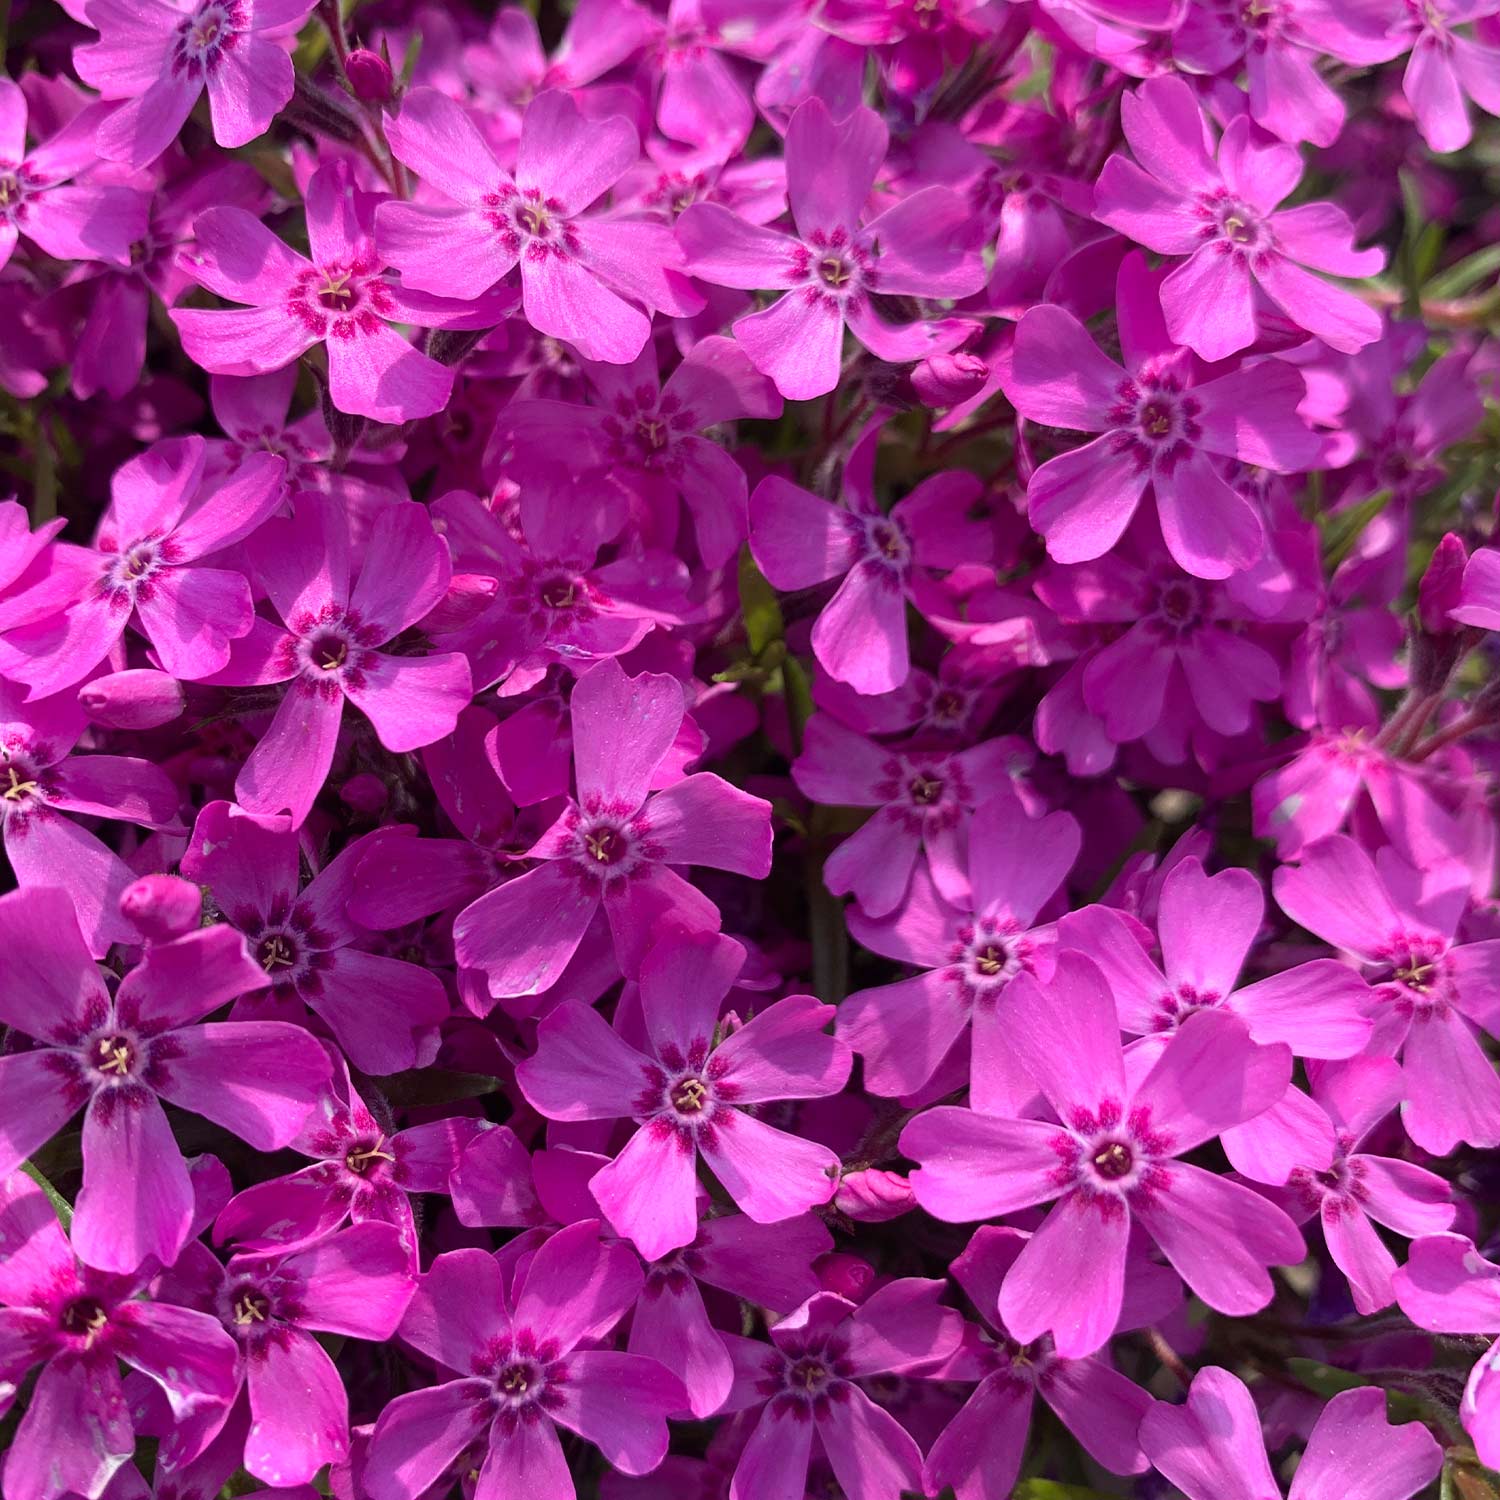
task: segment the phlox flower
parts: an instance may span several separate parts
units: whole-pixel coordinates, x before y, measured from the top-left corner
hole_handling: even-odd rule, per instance
[[[475,901],[454,923],[455,952],[461,965],[485,970],[492,996],[531,995],[551,985],[572,957],[600,906],[608,919],[616,955],[627,975],[636,972],[653,935],[667,921],[686,929],[713,931],[719,915],[712,902],[670,867],[699,864],[761,879],[770,870],[770,805],[709,773],[694,773],[652,793],[657,775],[672,751],[686,712],[682,687],[674,678],[652,672],[629,678],[613,660],[599,663],[580,679],[571,698],[577,792],[557,821],[528,852],[539,865]]]
[[[688,1409],[683,1384],[655,1360],[598,1346],[640,1293],[644,1276],[628,1246],[600,1243],[598,1221],[583,1221],[556,1232],[524,1260],[467,1248],[438,1256],[422,1279],[400,1328],[400,1337],[451,1376],[443,1383],[400,1395],[386,1407],[375,1427],[366,1460],[365,1483],[374,1500],[418,1500],[465,1451],[476,1449],[477,1493],[495,1500],[572,1500],[576,1490],[555,1429],[558,1423],[598,1447],[609,1465],[627,1474],[647,1473],[662,1461],[668,1442],[666,1415]]]
[[[939,185],[920,189],[860,227],[864,209],[887,151],[888,130],[875,112],[861,106],[837,123],[820,98],[801,104],[788,127],[785,146],[788,191],[796,236],[750,223],[716,203],[695,203],[678,219],[676,228],[691,274],[713,283],[749,290],[772,289],[787,292],[768,309],[736,319],[732,329],[757,369],[770,376],[783,396],[800,401],[825,394],[838,385],[845,325],[876,357],[901,364],[958,345],[974,327],[961,317],[892,327],[875,309],[874,294],[955,299],[978,291],[986,279],[974,221],[960,195]]]
[[[351,581],[352,546],[347,521],[336,498],[306,491],[294,501],[292,516],[268,521],[249,539],[244,552],[283,625],[257,615],[249,632],[234,642],[228,664],[210,680],[230,687],[289,683],[270,725],[236,776],[235,795],[242,808],[261,814],[291,813],[293,827],[300,827],[324,783],[333,760],[346,699],[369,717],[383,746],[396,753],[418,749],[450,733],[472,693],[468,662],[456,652],[407,657],[378,649],[425,616],[445,594],[453,570],[448,550],[423,506],[405,500],[386,507],[377,515],[355,580]]]
[[[1194,1292],[1215,1309],[1240,1317],[1267,1305],[1273,1293],[1267,1266],[1299,1263],[1305,1248],[1292,1220],[1252,1190],[1175,1158],[1279,1102],[1289,1083],[1292,1053],[1284,1044],[1257,1046],[1242,1020],[1221,1011],[1203,1011],[1182,1024],[1144,1076],[1127,1074],[1113,998],[1099,969],[1077,953],[1061,953],[1046,988],[1026,974],[1011,981],[1002,1024],[1020,1068],[1031,1076],[1060,1123],[997,1117],[947,1105],[927,1111],[904,1128],[901,1152],[921,1164],[911,1179],[919,1203],[935,1216],[955,1221],[983,1219],[1058,1200],[1005,1278],[997,1309],[1008,1331],[1023,1343],[1049,1332],[1064,1357],[1083,1357],[1105,1344],[1120,1319],[1127,1245],[1133,1223],[1140,1223]]]
[[[189,1237],[194,1205],[193,1186],[161,1101],[204,1116],[263,1151],[278,1150],[296,1136],[329,1074],[328,1058],[315,1040],[299,1027],[271,1021],[202,1023],[203,1016],[266,982],[237,931],[219,924],[152,947],[111,994],[78,931],[68,899],[61,891],[38,887],[0,897],[0,929],[14,958],[0,1006],[0,1019],[36,1041],[33,1049],[0,1058],[0,1085],[8,1102],[0,1130],[0,1171],[9,1172],[54,1136],[82,1108],[84,1179],[71,1232],[79,1258],[103,1270],[130,1274],[150,1258],[169,1266]]]
[[[744,949],[723,935],[701,933],[665,937],[647,954],[640,967],[640,1001],[645,1024],[646,1050],[631,1046],[591,1008],[566,1000],[541,1021],[536,1054],[517,1067],[517,1082],[530,1105],[549,1118],[568,1121],[634,1118],[640,1127],[613,1162],[591,1178],[591,1193],[608,1221],[651,1262],[692,1242],[698,1231],[695,1170],[700,1157],[743,1211],[759,1224],[789,1219],[833,1197],[839,1160],[827,1147],[768,1125],[751,1110],[778,1100],[836,1095],[846,1082],[852,1059],[847,1045],[824,1033],[833,1009],[804,994],[781,999],[721,1040],[719,1011],[744,961]]]
[[[1247,116],[1232,120],[1213,154],[1204,118],[1190,87],[1178,77],[1148,80],[1122,100],[1122,124],[1136,162],[1117,154],[1107,161],[1096,185],[1095,216],[1103,223],[1161,255],[1186,258],[1162,282],[1161,304],[1170,337],[1208,360],[1220,360],[1257,342],[1261,307],[1267,300],[1298,326],[1340,352],[1352,352],[1380,337],[1380,315],[1355,295],[1312,275],[1311,270],[1353,277],[1374,275],[1385,263],[1381,250],[1355,251],[1353,226],[1341,208],[1323,201],[1277,210],[1302,177],[1302,159],[1295,148],[1261,137]]]
[[[121,1360],[161,1389],[176,1420],[187,1420],[205,1408],[220,1407],[233,1396],[234,1344],[212,1316],[142,1296],[156,1266],[137,1278],[108,1274],[79,1264],[43,1191],[20,1171],[0,1176],[0,1325],[4,1332],[0,1369],[0,1412],[10,1407],[28,1370],[43,1365],[0,1466],[0,1478],[7,1500],[59,1500],[70,1495],[99,1500],[136,1449],[131,1410],[118,1370]]]
[[[1458,26],[1500,13],[1498,0],[1427,0],[1419,7],[1406,7],[1392,25],[1387,56],[1410,51],[1401,86],[1423,138],[1435,153],[1458,151],[1470,142],[1473,131],[1467,100],[1491,115],[1500,115],[1500,47],[1458,32]]]
[[[550,89],[530,102],[523,118],[514,177],[504,171],[463,107],[434,90],[418,89],[409,94],[387,129],[394,154],[445,202],[384,203],[375,213],[380,252],[411,288],[460,299],[478,299],[519,264],[525,318],[538,332],[571,342],[586,359],[628,364],[640,354],[649,334],[652,310],[685,317],[701,309],[701,300],[681,275],[682,253],[667,225],[586,213],[639,158],[637,130],[622,116],[588,120],[568,94]]]
[[[1141,1443],[1153,1465],[1190,1500],[1269,1499],[1281,1495],[1267,1458],[1260,1416],[1250,1391],[1230,1372],[1211,1366],[1196,1373],[1185,1405],[1156,1401],[1141,1423]],[[1315,1424],[1287,1494],[1289,1500],[1319,1500],[1337,1495],[1342,1500],[1408,1500],[1435,1478],[1443,1463],[1442,1448],[1420,1422],[1392,1426],[1386,1419],[1386,1393],[1374,1386],[1340,1392],[1326,1405]]]
[[[316,0],[83,0],[87,22],[100,33],[98,40],[73,50],[77,73],[106,99],[125,101],[100,126],[97,141],[101,154],[141,168],[159,157],[179,134],[199,96],[207,89],[214,139],[223,147],[242,146],[264,133],[292,96],[295,78],[288,45],[311,11]]]

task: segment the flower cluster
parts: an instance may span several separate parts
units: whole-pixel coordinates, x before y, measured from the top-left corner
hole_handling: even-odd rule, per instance
[[[1500,1500],[1500,683],[1500,0],[545,0],[475,7],[402,0],[20,0],[0,6],[0,782],[0,1500],[826,1500]]]

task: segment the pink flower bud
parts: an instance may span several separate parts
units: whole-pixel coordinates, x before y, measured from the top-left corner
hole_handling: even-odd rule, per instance
[[[345,62],[345,75],[356,98],[369,103],[385,103],[391,101],[394,79],[390,64],[381,56],[366,48],[356,48],[349,53]]]
[[[870,1264],[859,1257],[840,1252],[829,1252],[814,1262],[813,1269],[823,1290],[834,1293],[854,1302],[861,1302],[872,1290],[877,1274]]]
[[[370,772],[362,772],[352,777],[339,788],[339,797],[342,802],[356,812],[368,816],[375,816],[387,805],[388,791],[381,778]]]
[[[499,586],[495,578],[481,574],[457,573],[452,577],[446,594],[421,621],[421,627],[428,634],[451,632],[470,624],[493,603]]]
[[[168,673],[150,669],[130,669],[102,676],[84,684],[79,690],[79,704],[93,722],[111,728],[136,730],[153,728],[170,722],[180,716],[186,706],[182,685]]]
[[[120,911],[149,942],[165,942],[198,928],[202,919],[202,895],[198,886],[180,877],[164,874],[155,874],[138,879],[125,888],[120,897]]]
[[[916,365],[911,374],[911,387],[926,406],[944,408],[959,404],[975,395],[989,377],[989,367],[983,359],[971,353],[959,352],[931,356]]]
[[[872,1168],[847,1173],[842,1176],[832,1205],[849,1218],[864,1222],[881,1222],[898,1217],[916,1208],[915,1197],[906,1177],[896,1172]]]
[[[1459,605],[1462,581],[1467,561],[1466,547],[1458,536],[1450,532],[1441,539],[1420,582],[1418,598],[1418,616],[1422,629],[1431,634],[1442,635],[1455,633],[1460,627],[1449,616],[1449,611]]]

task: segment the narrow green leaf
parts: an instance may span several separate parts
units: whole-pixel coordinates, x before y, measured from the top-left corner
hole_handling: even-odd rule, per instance
[[[1350,555],[1366,528],[1391,502],[1393,491],[1383,490],[1356,505],[1318,518],[1322,535],[1322,550],[1325,567],[1331,570],[1339,565]]]
[[[502,1090],[501,1080],[490,1076],[428,1068],[411,1070],[378,1079],[377,1085],[389,1103],[396,1107],[410,1107],[445,1103],[487,1095]]]
[[[741,550],[738,567],[738,589],[747,638],[752,657],[758,659],[771,643],[784,638],[784,622],[775,591],[759,570],[746,544]]]
[[[73,1218],[73,1208],[39,1169],[28,1161],[21,1164],[21,1170],[41,1188],[52,1206],[65,1233],[70,1230]]]
[[[1423,295],[1428,298],[1443,300],[1459,297],[1500,269],[1500,244],[1491,244],[1477,250],[1450,267],[1433,275],[1423,286]]]

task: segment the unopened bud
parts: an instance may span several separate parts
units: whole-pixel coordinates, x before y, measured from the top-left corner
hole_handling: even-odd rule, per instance
[[[120,897],[120,911],[149,942],[166,942],[199,928],[202,918],[202,894],[198,886],[182,878],[165,874],[155,874],[138,879],[125,888]]]
[[[394,79],[393,70],[386,59],[365,47],[352,49],[345,60],[345,76],[355,97],[366,103],[385,103],[391,101]]]
[[[340,800],[354,812],[368,816],[377,815],[385,806],[388,800],[388,790],[381,778],[370,772],[361,772],[343,783],[339,790]]]
[[[1463,578],[1468,559],[1464,544],[1456,534],[1450,532],[1443,537],[1437,546],[1419,584],[1418,599],[1418,618],[1422,629],[1428,633],[1441,635],[1456,633],[1460,626],[1450,618],[1450,611],[1459,606]]]
[[[450,632],[469,625],[494,603],[499,587],[497,578],[483,574],[456,573],[451,577],[447,593],[420,622],[421,631],[430,635]]]
[[[152,669],[130,669],[94,678],[79,689],[79,704],[93,722],[108,728],[138,730],[154,728],[176,720],[184,711],[185,699],[182,685],[168,673]]]
[[[893,1171],[871,1168],[846,1173],[842,1176],[832,1205],[849,1218],[863,1222],[882,1222],[899,1217],[917,1207],[914,1194],[906,1177]]]
[[[862,1301],[871,1292],[877,1273],[869,1263],[858,1257],[840,1252],[831,1252],[818,1258],[813,1264],[813,1270],[823,1290],[834,1293],[856,1303]]]
[[[928,407],[945,408],[960,404],[977,394],[989,378],[990,372],[987,362],[975,354],[963,352],[932,355],[917,364],[911,374],[911,384],[918,398]]]

